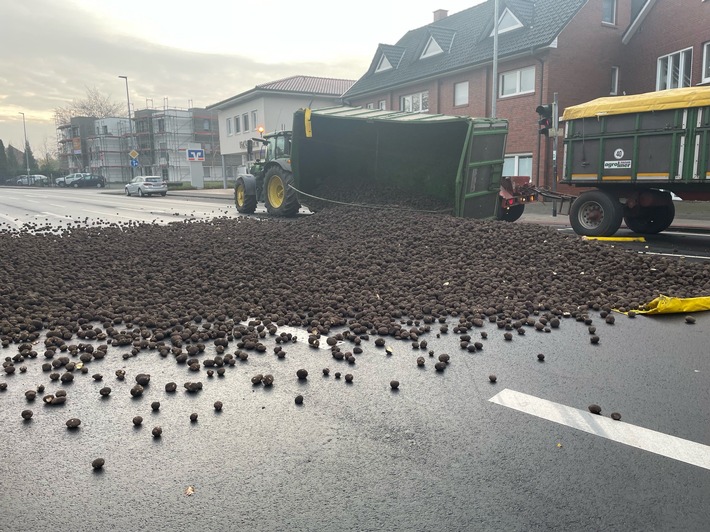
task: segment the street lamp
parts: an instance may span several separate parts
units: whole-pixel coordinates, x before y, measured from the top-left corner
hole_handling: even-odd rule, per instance
[[[129,152],[133,147],[133,134],[131,118],[130,100],[128,82],[128,77],[120,75],[117,77],[124,79],[126,88],[127,106],[128,113],[129,135]],[[130,166],[131,180],[134,176],[134,173],[132,164]],[[130,164],[130,159],[128,163]]]
[[[24,112],[19,112],[23,117],[24,142],[25,144],[24,148],[26,161],[27,177],[27,183],[30,184],[30,172],[29,155],[28,148],[26,131],[25,114]]]

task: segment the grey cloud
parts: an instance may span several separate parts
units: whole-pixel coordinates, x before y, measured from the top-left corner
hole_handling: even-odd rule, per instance
[[[119,75],[128,75],[132,104],[137,108],[144,107],[147,99],[152,99],[154,106],[161,107],[165,97],[171,106],[186,107],[191,99],[193,106],[206,106],[252,88],[257,84],[297,74],[356,79],[361,75],[370,58],[365,57],[333,64],[304,61],[299,63],[265,64],[248,57],[215,53],[208,54],[188,52],[118,35],[112,31],[111,23],[80,10],[68,3],[49,0],[27,0],[5,3],[0,28],[0,71],[3,75],[0,91],[0,139],[17,138],[18,109],[27,113],[28,139],[32,145],[40,142],[43,135],[55,136],[51,118],[40,119],[39,115],[51,116],[53,109],[86,96],[86,87],[94,87],[118,102],[125,102],[125,86]],[[142,20],[137,16],[135,34],[145,31],[158,22]]]

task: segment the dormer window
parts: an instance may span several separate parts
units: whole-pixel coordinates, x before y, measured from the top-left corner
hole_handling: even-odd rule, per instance
[[[381,57],[375,70],[376,73],[392,69],[392,66],[390,62],[384,54]]]
[[[441,47],[433,37],[430,37],[427,43],[421,56],[423,58],[434,56],[443,53],[443,51]]]
[[[498,23],[498,32],[499,34],[514,30],[523,27],[523,25],[520,21],[510,10],[506,8],[500,17]],[[495,27],[491,32],[490,36],[493,36],[495,31]]]

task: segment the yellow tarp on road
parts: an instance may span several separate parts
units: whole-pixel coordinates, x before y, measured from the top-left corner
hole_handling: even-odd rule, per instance
[[[638,314],[657,314],[686,313],[697,312],[710,310],[710,296],[697,297],[691,298],[678,298],[661,295],[647,304],[645,310],[640,310],[634,311]]]

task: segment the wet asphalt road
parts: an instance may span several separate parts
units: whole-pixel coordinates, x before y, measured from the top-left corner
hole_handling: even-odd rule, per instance
[[[452,359],[443,374],[434,371],[435,358],[405,342],[388,341],[395,353],[391,356],[368,340],[354,365],[333,359],[327,350],[308,347],[304,331],[296,343],[283,345],[288,355],[281,361],[273,354],[274,338],[266,336],[267,353],[251,355],[220,377],[193,372],[152,350],[124,360],[128,347],[109,347],[107,358],[88,363],[89,374],[77,374],[73,384],[58,386],[41,370],[42,356],[24,362],[28,371],[0,378],[9,388],[0,394],[0,421],[4,437],[0,453],[0,530],[422,530],[706,530],[710,517],[710,471],[491,403],[489,399],[506,388],[584,410],[591,402],[601,405],[604,417],[617,410],[626,422],[710,446],[710,317],[704,312],[693,326],[685,324],[682,316],[618,318],[612,327],[596,317],[601,343],[592,345],[585,325],[569,318],[549,334],[532,330],[508,343],[494,324],[486,323],[484,349],[474,354],[461,349],[454,333],[426,338],[435,354],[448,353]],[[66,405],[55,407],[25,401],[24,391],[44,383],[48,394],[62,386],[68,393]],[[128,392],[140,372],[152,374],[143,397],[134,400]],[[249,378],[258,373],[275,375],[273,388],[253,387]],[[201,380],[205,389],[194,396],[185,392],[183,382]],[[73,416],[83,420],[80,429],[69,432],[63,423]],[[106,458],[104,470],[95,473],[89,464],[96,457]],[[336,371],[355,375],[352,385],[334,377]],[[19,413],[29,407],[36,413],[30,422],[23,421]],[[294,376],[299,367],[310,371],[306,383]],[[161,439],[152,438],[151,429],[158,424],[164,429]],[[114,391],[104,400],[97,391],[108,384]],[[164,384],[178,382],[177,393],[165,393]],[[134,415],[144,416],[142,428],[132,427]],[[124,368],[127,380],[117,381],[114,371]],[[390,391],[391,379],[401,381],[399,392]],[[225,404],[220,414],[212,406],[217,399]],[[90,377],[97,371],[105,376],[101,384]],[[424,355],[426,366],[418,369],[415,359]],[[211,343],[200,359],[214,356]],[[305,396],[302,407],[293,403],[297,394]],[[191,412],[200,414],[197,424],[188,419]],[[160,411],[152,412],[150,403],[161,402]],[[499,377],[494,385],[487,378],[492,372]],[[329,378],[322,375],[323,366],[332,369]]]
[[[706,530],[710,517],[710,471],[489,402],[501,390],[513,390],[585,411],[590,403],[600,404],[604,417],[617,410],[626,423],[710,446],[710,314],[700,313],[694,326],[685,324],[682,315],[658,318],[618,316],[613,327],[594,316],[602,342],[591,346],[586,326],[569,318],[549,334],[531,330],[507,343],[495,324],[486,323],[483,351],[473,354],[459,348],[457,334],[424,337],[435,354],[450,353],[452,361],[443,373],[433,371],[436,359],[404,342],[388,341],[395,353],[389,357],[370,340],[354,365],[334,360],[328,351],[308,348],[305,331],[298,331],[299,342],[285,345],[286,358],[278,361],[267,336],[268,351],[226,370],[224,378],[210,378],[148,351],[124,361],[125,348],[109,347],[107,358],[90,362],[88,375],[77,374],[73,384],[57,385],[41,369],[43,345],[37,344],[38,359],[24,361],[28,372],[0,377],[9,387],[0,393],[0,531],[60,530],[555,530]],[[134,219],[164,223],[189,217],[207,218],[224,213],[212,199],[192,199],[186,209],[168,198],[139,199],[96,195],[95,191],[64,191],[65,199],[114,221]],[[49,394],[61,387],[68,391],[67,404],[55,408],[25,401],[24,392],[41,384]],[[22,190],[34,222],[62,223],[60,212]],[[141,399],[128,394],[137,373],[151,373],[152,380]],[[258,373],[275,375],[273,388],[253,387],[249,378]],[[204,391],[192,396],[184,391],[183,382],[202,380]],[[67,431],[65,421],[73,416],[83,420],[79,431]],[[91,461],[100,456],[107,461],[101,473],[91,470]],[[355,375],[351,386],[333,376],[336,371]],[[308,382],[299,382],[294,374],[299,367],[309,369]],[[24,221],[13,212],[3,220],[9,226]],[[28,407],[35,412],[31,421],[23,421],[19,413]],[[108,384],[114,392],[103,400],[97,391]],[[135,429],[130,421],[136,415],[144,416],[143,426]],[[163,386],[173,380],[179,391],[169,395]],[[164,429],[160,440],[150,434],[156,424]],[[392,378],[402,382],[398,393],[388,387]],[[128,377],[118,382],[114,372],[123,367]],[[423,370],[415,366],[418,355],[427,358]],[[105,376],[101,384],[90,379],[97,371]],[[220,414],[212,406],[217,399],[225,404]],[[161,401],[160,412],[152,412],[150,402]],[[303,406],[293,404],[297,394],[305,396]],[[199,359],[214,357],[212,345]],[[197,424],[188,419],[191,412],[200,414]],[[492,372],[499,376],[496,385],[487,380]],[[14,356],[16,345],[0,352]],[[323,366],[332,369],[329,378],[321,374]]]

